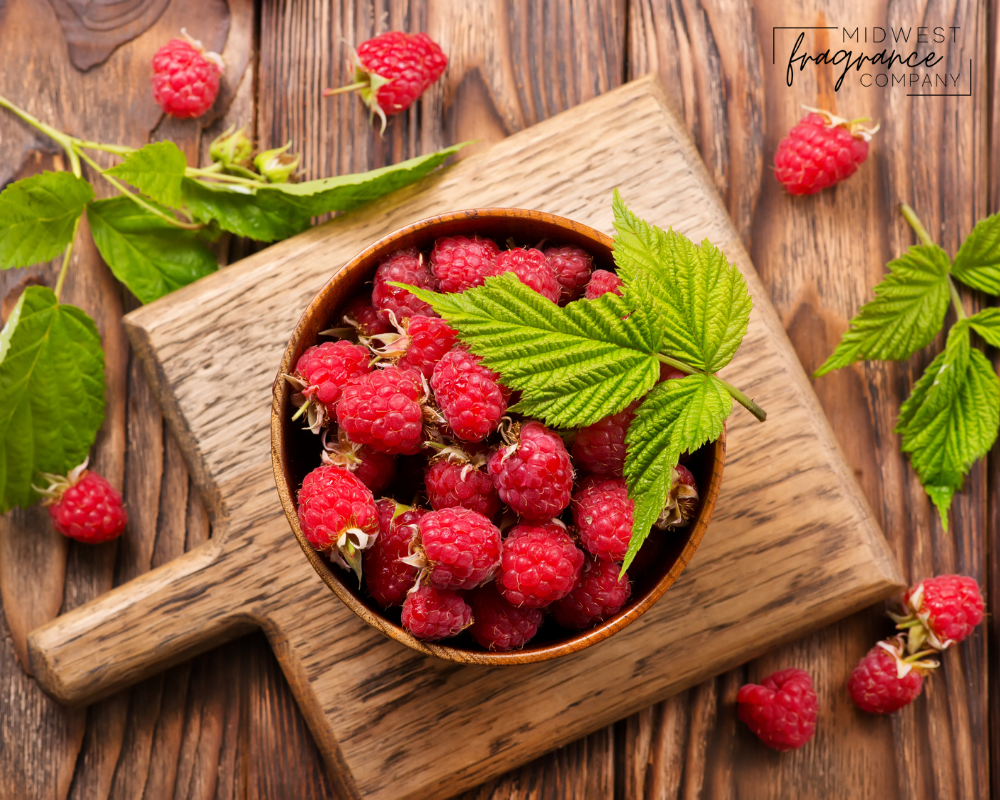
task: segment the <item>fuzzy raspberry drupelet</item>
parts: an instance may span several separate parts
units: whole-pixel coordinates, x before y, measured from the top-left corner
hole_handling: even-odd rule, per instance
[[[855,124],[823,112],[811,112],[796,124],[780,143],[774,157],[775,175],[791,195],[807,195],[815,193],[853,175],[867,157],[871,133]]]
[[[390,312],[394,315],[397,323],[402,323],[404,319],[418,315],[429,317],[438,316],[428,303],[421,300],[408,291],[394,286],[390,286],[388,282],[397,282],[435,291],[438,285],[427,267],[422,254],[414,247],[398,250],[384,259],[376,270],[372,295],[372,302],[382,319],[388,321]]]
[[[379,532],[374,543],[364,558],[364,577],[367,589],[374,599],[384,607],[402,605],[408,591],[416,581],[418,569],[399,560],[408,556],[410,544],[416,533],[416,525],[425,511],[397,504],[393,499],[384,498],[377,501]]]
[[[487,468],[502,500],[526,521],[546,521],[556,517],[570,504],[574,474],[569,455],[561,438],[538,422],[530,421],[521,426],[514,444],[499,449],[490,459]]]
[[[455,347],[440,359],[434,368],[430,381],[436,402],[451,429],[456,437],[467,442],[480,442],[498,428],[499,424],[507,409],[507,392],[499,382],[499,375],[481,364],[480,358],[462,347]]]
[[[543,612],[536,608],[523,607],[519,608],[511,605],[499,594],[494,583],[489,583],[477,589],[471,598],[474,621],[470,629],[471,636],[483,647],[493,651],[505,651],[522,647],[535,636],[544,619]]]
[[[620,296],[622,295],[621,288],[623,282],[615,273],[604,270],[595,270],[592,274],[589,281],[586,286],[584,295],[586,299],[591,300],[595,299],[608,292],[612,292]]]
[[[364,297],[355,297],[345,308],[340,321],[346,326],[355,328],[360,336],[367,338],[391,331],[392,327],[387,319],[383,319],[370,301]]]
[[[498,590],[507,602],[517,607],[542,608],[567,595],[578,582],[585,555],[575,544],[562,523],[552,521],[544,524],[522,523],[511,528],[504,540],[500,571],[496,581]]]
[[[322,404],[322,424],[333,415],[344,386],[370,372],[370,353],[365,347],[343,340],[327,342],[308,348],[297,361],[293,377],[302,385],[301,392],[304,400]]]
[[[180,39],[172,39],[155,53],[152,62],[153,73],[152,82],[154,99],[168,115],[181,119],[200,117],[213,105],[217,96],[223,64],[221,58],[216,53],[205,53],[197,42]]]
[[[560,286],[560,295],[559,302],[562,306],[580,297],[583,293],[591,275],[593,264],[592,256],[581,248],[572,246],[552,247],[543,250],[547,260],[552,269]]]
[[[620,562],[625,558],[632,532],[634,503],[628,496],[626,484],[623,478],[601,478],[592,476],[585,479],[573,497],[572,506],[574,522],[577,528],[581,543],[588,552],[598,558],[610,561]]]
[[[583,630],[618,613],[631,596],[631,587],[627,574],[619,577],[620,566],[614,563],[588,557],[584,561],[578,582],[566,596],[552,604],[550,610],[557,623],[565,628]]]
[[[416,370],[400,370],[394,366],[367,374],[345,386],[336,410],[338,423],[352,442],[368,445],[384,453],[413,455],[421,450],[423,442],[423,424],[426,393],[422,376]]]
[[[961,575],[941,575],[920,582],[908,590],[904,597],[904,606],[909,614],[905,621],[918,620],[925,630],[928,643],[936,649],[943,650],[966,639],[983,619],[984,603],[978,584],[974,578]],[[913,634],[912,627],[909,634],[912,640]]]
[[[579,429],[573,443],[572,454],[576,463],[582,470],[598,475],[622,477],[626,451],[625,437],[640,401],[635,401],[622,411],[606,417],[591,425]]]
[[[924,673],[936,666],[935,662],[907,662],[903,655],[904,650],[902,639],[880,642],[861,659],[852,672],[847,685],[848,691],[855,704],[864,711],[877,714],[890,714],[911,703],[922,691]]]
[[[438,589],[428,585],[422,585],[416,590],[408,594],[403,604],[401,618],[403,626],[417,638],[427,641],[433,641],[456,636],[473,623],[472,610],[457,592]]]
[[[50,490],[46,491],[48,508],[55,529],[63,535],[86,544],[97,544],[109,541],[121,535],[127,525],[128,517],[119,492],[102,476],[86,469],[85,464],[75,469],[66,478],[46,475],[52,483]]]
[[[780,752],[800,748],[814,737],[818,704],[811,678],[808,673],[800,669],[791,668],[776,672],[763,680],[761,684],[747,684],[741,687],[737,696],[738,716],[765,745]]]
[[[341,566],[353,569],[361,578],[361,553],[375,542],[379,527],[378,513],[372,493],[356,476],[341,467],[324,465],[312,470],[304,479],[298,494],[298,518],[303,535],[316,550],[324,553]]]
[[[471,589],[492,578],[500,564],[501,546],[500,530],[481,514],[466,508],[454,507],[425,513],[420,519],[418,543],[427,564],[427,581],[437,588],[454,590]]]
[[[500,252],[496,257],[495,274],[499,275],[508,272],[513,272],[522,283],[553,302],[558,302],[560,296],[561,288],[553,268],[542,251],[532,248],[515,248]]]
[[[395,457],[368,446],[361,446],[357,454],[359,460],[355,469],[354,473],[369,489],[374,494],[379,494],[396,478],[396,462]]]
[[[438,510],[454,507],[462,507],[476,511],[491,520],[500,508],[499,497],[490,477],[483,467],[469,461],[456,461],[441,459],[430,464],[425,472],[425,486],[428,500],[433,509]]]
[[[446,293],[462,292],[470,288],[483,285],[485,278],[495,275],[496,259],[500,251],[496,244],[491,240],[478,237],[453,236],[436,239],[430,255],[430,264],[433,273],[440,283],[440,291]]]
[[[418,315],[411,317],[405,325],[405,351],[396,364],[402,369],[412,368],[420,371],[426,378],[430,378],[436,365],[457,343],[457,333],[443,320],[438,317],[429,317]]]

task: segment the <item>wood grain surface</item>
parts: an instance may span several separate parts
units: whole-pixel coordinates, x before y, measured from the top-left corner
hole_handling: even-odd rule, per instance
[[[948,249],[970,229],[974,216],[1000,208],[999,160],[985,155],[996,141],[996,2],[770,2],[766,0],[664,0],[600,2],[360,2],[232,0],[226,55],[243,58],[243,78],[224,88],[228,122],[250,123],[266,147],[294,137],[312,176],[369,168],[471,136],[488,143],[650,70],[660,73],[807,370],[820,363],[891,257],[913,240],[894,210],[906,198]],[[979,798],[998,782],[1000,711],[987,683],[985,627],[953,653],[918,702],[888,720],[863,717],[847,702],[842,685],[855,660],[890,627],[878,606],[698,686],[471,791],[467,798],[750,797]],[[66,711],[48,699],[20,667],[27,630],[114,583],[115,546],[95,552],[54,536],[43,514],[32,512],[0,519],[0,691],[0,797],[328,797],[333,789],[264,637],[248,637],[206,654],[84,712]],[[895,405],[936,347],[914,367],[864,365],[818,381],[816,389],[847,458],[911,578],[951,568],[985,578],[989,552],[990,590],[1000,585],[995,546],[997,471],[978,468],[966,486],[951,534],[943,534],[891,434]],[[148,95],[148,55],[182,25],[217,50],[225,29],[212,4],[173,1],[154,26],[85,74],[77,73],[57,41],[61,31],[50,5],[32,0],[0,2],[0,92],[63,128],[133,144],[168,136],[197,153],[194,125],[159,121]],[[771,25],[943,25],[961,28],[948,53],[973,59],[974,93],[970,99],[920,99],[849,85],[834,94],[828,70],[812,70],[788,90],[780,55],[771,66]],[[97,452],[102,470],[128,487],[144,469],[164,477],[128,497],[131,511],[149,522],[128,535],[158,553],[203,542],[208,525],[196,492],[188,493],[186,537],[159,510],[187,480],[169,435],[160,430],[164,460],[145,454],[159,414],[123,345],[116,369],[109,369],[110,417]],[[444,80],[380,139],[370,134],[361,105],[347,98],[324,107],[317,93],[344,80],[342,37],[354,43],[390,26],[426,30],[444,43],[452,61]],[[768,175],[775,145],[804,104],[826,103],[851,116],[871,111],[884,122],[868,162],[850,182],[816,198],[790,201]],[[788,665],[810,670],[821,697],[821,724],[814,744],[782,757],[765,751],[736,721],[733,703],[739,684]],[[0,182],[63,164],[47,144],[7,117],[0,117]],[[76,301],[106,327],[122,297],[112,281],[85,283],[102,269],[96,254],[78,250]],[[38,268],[0,274],[5,303],[23,279],[55,274]],[[200,148],[223,126],[221,119],[206,130]]]

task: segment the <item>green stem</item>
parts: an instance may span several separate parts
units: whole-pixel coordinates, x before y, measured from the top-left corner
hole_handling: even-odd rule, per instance
[[[255,188],[260,188],[268,185],[264,182],[240,177],[228,174],[211,171],[207,169],[195,168],[188,167],[185,171],[185,176],[196,178],[206,177],[217,181],[249,186]]]
[[[931,237],[920,221],[913,209],[906,203],[900,204],[900,211],[911,227],[923,243],[929,246],[935,244]]]
[[[963,320],[967,319],[967,315],[964,308],[960,294],[955,284],[948,275],[947,280],[952,302],[954,308],[958,319]]]
[[[731,384],[715,376],[733,397],[761,422],[765,421],[767,416],[766,412],[748,396],[743,392]],[[675,368],[687,374],[706,374],[672,357],[657,353],[656,356],[658,360]]]
[[[328,88],[323,91],[323,96],[330,96],[360,89],[370,86],[370,81],[360,81],[351,84],[336,88],[337,89]]]
[[[75,241],[80,224],[83,215],[81,214],[75,221],[70,241],[65,251],[63,260],[54,290],[57,301],[59,299],[64,283],[74,246]]]
[[[0,107],[6,108],[14,113],[30,125],[48,136],[59,144],[67,154],[73,174],[80,178],[82,173],[79,158],[74,150],[73,145],[77,140],[47,125],[0,95]]]
[[[121,145],[106,144],[88,141],[76,140],[76,146],[88,149],[106,152],[121,156],[128,156],[136,152],[135,148]]]

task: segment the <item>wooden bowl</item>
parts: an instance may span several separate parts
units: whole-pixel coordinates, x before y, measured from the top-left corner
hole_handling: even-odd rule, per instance
[[[635,621],[667,591],[688,563],[704,535],[718,495],[724,463],[725,435],[698,451],[687,464],[695,476],[701,496],[699,511],[688,526],[673,532],[653,533],[630,570],[633,586],[632,598],[618,614],[584,632],[565,631],[548,619],[535,638],[524,649],[505,652],[483,651],[466,632],[445,644],[423,642],[401,627],[398,609],[383,610],[359,588],[353,574],[333,566],[308,543],[300,529],[295,498],[304,476],[320,463],[321,446],[317,436],[303,429],[301,422],[292,422],[291,386],[280,375],[291,372],[303,351],[321,341],[319,332],[336,324],[339,310],[369,282],[382,258],[401,248],[416,246],[427,253],[439,236],[478,234],[496,240],[502,247],[511,237],[517,245],[579,245],[593,255],[596,268],[614,270],[611,238],[591,228],[551,214],[527,210],[499,208],[455,212],[421,220],[378,240],[337,271],[305,310],[290,339],[274,382],[271,423],[273,468],[278,492],[288,521],[306,556],[326,585],[361,618],[387,636],[419,652],[462,663],[499,665],[535,662],[570,654],[599,642]],[[415,459],[401,460],[400,474],[409,467],[413,485],[423,480]]]

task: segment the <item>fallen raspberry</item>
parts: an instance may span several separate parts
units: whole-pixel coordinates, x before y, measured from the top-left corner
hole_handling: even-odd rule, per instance
[[[578,582],[566,596],[552,604],[550,611],[558,624],[566,628],[582,630],[617,614],[631,596],[631,587],[627,574],[619,577],[620,567],[616,563],[592,558],[588,556],[584,561]]]
[[[364,556],[364,576],[367,589],[374,599],[384,607],[402,605],[408,590],[415,584],[418,569],[400,560],[409,556],[410,544],[416,533],[416,525],[424,512],[420,509],[411,508],[386,498],[377,501],[379,532],[374,543]]]
[[[779,671],[764,679],[761,684],[747,684],[741,687],[737,696],[738,716],[765,745],[780,752],[800,748],[814,737],[817,712],[817,697],[809,674],[802,670],[793,668]]]
[[[370,372],[370,352],[364,347],[342,340],[334,342],[327,342],[308,348],[297,361],[293,375],[284,377],[299,391],[292,398],[300,410],[292,419],[297,419],[301,414],[306,413],[310,429],[317,433],[333,416],[344,386]]]
[[[488,462],[488,470],[502,500],[526,521],[545,521],[555,518],[570,504],[573,482],[573,468],[568,454],[561,438],[538,422],[529,421],[513,432],[515,442],[498,450]]]
[[[815,193],[851,176],[866,159],[873,130],[863,128],[859,123],[866,120],[849,121],[817,109],[808,114],[796,124],[780,143],[774,157],[775,175],[791,195],[807,195]]]
[[[520,523],[511,528],[503,542],[500,572],[496,581],[498,590],[507,602],[517,607],[542,608],[567,595],[577,583],[584,560],[584,554],[574,543],[563,524],[556,520],[543,524]]]
[[[500,563],[501,545],[501,532],[485,517],[477,512],[459,507],[426,512],[419,521],[419,535],[414,548],[417,554],[411,562],[425,568],[429,585],[442,589],[472,589],[493,577]]]
[[[904,596],[904,615],[891,614],[899,628],[907,631],[909,653],[915,652],[922,648],[925,642],[935,649],[941,651],[966,639],[983,619],[984,603],[977,581],[969,576],[955,575],[943,575],[921,581],[909,589]]]
[[[464,507],[478,512],[488,519],[492,519],[500,508],[500,500],[491,479],[485,470],[487,458],[485,453],[471,455],[456,447],[448,447],[434,457],[425,472],[425,486],[429,504],[436,510],[454,507]]]
[[[494,584],[490,583],[479,588],[472,594],[471,603],[474,621],[470,629],[471,636],[482,646],[492,651],[505,651],[522,647],[534,637],[543,621],[543,613],[540,609],[526,607],[520,608],[511,605],[498,592]]]
[[[220,79],[223,67],[222,59],[218,54],[205,52],[198,41],[181,39],[172,39],[155,53],[152,62],[153,75],[152,82],[154,99],[167,114],[180,119],[200,117],[212,106],[218,93]]]
[[[411,317],[404,325],[404,335],[390,346],[403,350],[403,354],[396,363],[400,369],[416,369],[429,379],[440,359],[457,344],[457,333],[441,318],[417,315]]]
[[[433,641],[456,636],[472,624],[472,609],[456,592],[438,589],[428,585],[423,585],[408,594],[403,604],[401,620],[404,627],[417,638],[428,641]]]
[[[342,324],[356,329],[359,336],[369,339],[374,336],[392,331],[391,323],[382,317],[368,299],[361,297],[355,297],[346,307],[341,317]]]
[[[499,424],[507,409],[506,391],[499,383],[499,375],[481,364],[481,359],[462,347],[456,347],[442,357],[434,368],[430,382],[438,407],[456,437],[467,442],[480,442],[498,428]]]
[[[532,248],[514,248],[500,253],[496,256],[495,274],[499,275],[508,272],[513,272],[522,283],[553,302],[558,302],[561,288],[552,267],[543,252]]]
[[[575,461],[583,470],[594,474],[622,477],[626,451],[625,437],[640,401],[635,401],[622,411],[606,417],[591,425],[583,427],[578,430],[572,446],[572,454]]]
[[[686,526],[696,513],[699,501],[699,494],[694,476],[686,466],[679,464],[672,470],[671,485],[664,509],[654,524],[656,528],[663,529],[667,528],[674,529]]]
[[[440,291],[446,293],[460,292],[484,284],[485,278],[495,274],[495,264],[499,249],[492,240],[476,237],[455,236],[436,239],[430,255],[430,264],[433,273],[440,283]]]
[[[562,306],[580,297],[583,293],[590,279],[593,263],[592,256],[582,249],[574,246],[551,247],[544,250],[547,261],[560,285],[560,293],[559,302]]]
[[[924,660],[925,652],[904,658],[904,643],[901,637],[876,644],[859,662],[852,672],[847,685],[848,691],[855,704],[861,709],[869,713],[884,714],[892,713],[913,701],[921,693],[924,674],[937,666],[936,662]]]
[[[621,295],[622,280],[615,273],[604,270],[595,270],[591,276],[584,293],[585,299],[591,300],[595,299],[608,292],[612,292],[617,295]]]
[[[577,528],[581,543],[588,552],[598,558],[610,561],[621,562],[625,558],[632,532],[634,503],[628,496],[626,484],[623,478],[600,478],[591,476],[585,479],[573,497],[572,505],[574,522]]]
[[[438,316],[428,303],[421,300],[408,291],[388,284],[395,282],[432,290],[437,288],[436,281],[428,269],[422,254],[414,247],[397,251],[384,259],[376,270],[372,295],[372,302],[382,319],[387,321],[391,319],[390,314],[394,316],[397,323],[402,323],[404,319],[417,315],[432,317]]]
[[[99,544],[116,538],[123,533],[128,521],[128,515],[119,492],[101,475],[87,469],[87,460],[64,476],[41,473],[49,482],[49,486],[43,489],[35,488],[43,497],[43,503],[47,505],[55,529],[63,535],[86,544]]]
[[[338,423],[352,442],[370,446],[382,452],[392,454],[416,454],[423,446],[424,404],[427,398],[424,382],[419,372],[389,367],[363,376],[345,386],[336,410]]]

